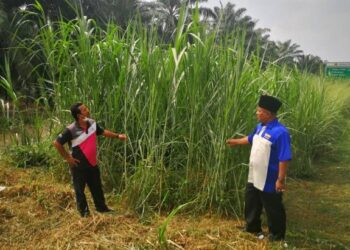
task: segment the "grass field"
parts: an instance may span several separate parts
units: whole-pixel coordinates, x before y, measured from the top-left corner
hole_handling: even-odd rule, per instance
[[[304,247],[308,249],[350,249],[350,204],[349,200],[350,194],[350,156],[349,152],[350,146],[350,137],[346,135],[340,143],[343,148],[343,152],[335,162],[325,162],[316,166],[317,170],[311,178],[303,181],[295,179],[289,180],[289,190],[286,196],[287,212],[289,216],[288,221],[289,228],[288,237],[293,244],[299,248]],[[349,131],[349,124],[344,126],[345,130]]]
[[[226,139],[251,133],[256,125],[254,110],[259,96],[264,93],[277,96],[284,103],[278,115],[281,122],[287,126],[291,134],[294,157],[290,175],[304,177],[314,174],[313,163],[316,157],[334,155],[338,153],[333,146],[342,135],[343,112],[348,103],[337,94],[330,94],[329,78],[310,75],[277,63],[267,62],[256,53],[248,53],[244,32],[234,32],[222,38],[216,29],[208,33],[205,26],[201,25],[198,13],[193,13],[193,23],[185,26],[187,11],[182,11],[173,41],[167,44],[160,40],[155,29],[148,29],[136,21],[129,24],[124,31],[112,23],[105,28],[98,27],[96,23],[84,17],[69,21],[50,22],[42,12],[39,16],[28,12],[29,23],[32,17],[40,23],[37,33],[30,39],[21,40],[18,47],[12,49],[6,61],[6,74],[0,81],[11,99],[11,105],[3,104],[0,113],[5,117],[3,126],[16,135],[15,142],[8,151],[14,164],[18,166],[53,166],[56,170],[60,163],[64,169],[62,160],[49,146],[54,138],[73,120],[68,109],[74,102],[81,101],[90,108],[92,117],[106,129],[129,135],[126,143],[101,138],[99,145],[99,162],[107,188],[127,200],[128,205],[142,217],[155,212],[166,213],[183,204],[191,204],[186,208],[199,213],[213,212],[217,214],[234,216],[242,211],[242,200],[247,172],[245,164],[249,155],[249,147],[230,150],[225,144]],[[40,62],[32,73],[37,82],[33,87],[37,88],[38,96],[31,98],[14,92],[10,66],[11,60],[19,51],[35,63]],[[25,110],[27,97],[34,109],[29,112]],[[260,49],[259,41],[255,46]],[[52,163],[55,156],[57,161]]]
[[[116,211],[116,215],[101,215],[93,212],[90,218],[80,218],[75,210],[74,194],[69,184],[57,182],[53,175],[41,168],[21,169],[9,166],[1,161],[0,168],[0,185],[7,187],[0,194],[0,249],[155,249],[160,249],[158,229],[166,219],[166,215],[155,214],[151,217],[140,221],[138,216],[124,207],[122,201],[115,200],[114,195],[109,194],[108,202]],[[313,177],[307,180],[288,179],[288,190],[285,196],[288,220],[287,241],[289,245],[288,249],[349,249],[350,243],[350,220],[350,204],[346,197],[350,197],[350,167],[348,163],[330,164],[325,164],[318,166],[319,170]],[[250,235],[242,233],[236,227],[244,224],[240,218],[226,218],[208,214],[196,216],[185,214],[178,214],[168,223],[166,235],[168,249],[280,249],[279,244],[271,244],[266,240],[259,241]]]
[[[12,84],[9,60],[6,64],[7,74],[1,80],[13,102],[0,105],[5,136],[12,134],[13,144],[0,154],[12,159],[12,165],[0,159],[0,185],[6,188],[0,192],[0,249],[214,249],[277,249],[281,246],[240,232],[236,227],[244,224],[240,215],[243,208],[242,199],[247,172],[246,164],[249,153],[249,147],[229,150],[224,141],[230,137],[238,137],[251,132],[256,124],[254,112],[259,95],[265,93],[278,96],[284,104],[278,116],[291,132],[293,152],[290,174],[304,179],[288,179],[288,190],[285,196],[288,220],[287,240],[290,249],[345,249],[350,246],[349,205],[349,160],[339,154],[349,155],[350,144],[343,125],[350,114],[349,81],[334,81],[326,77],[310,75],[272,63],[263,66],[263,59],[246,53],[243,37],[236,34],[218,40],[215,33],[208,33],[195,22],[185,28],[185,17],[180,21],[173,44],[164,45],[157,38],[157,32],[151,32],[136,23],[130,25],[123,33],[113,23],[104,31],[85,18],[52,24],[42,16],[36,16],[42,24],[36,36],[22,41],[19,48],[27,57],[46,62],[36,68],[40,98],[35,100],[33,113],[22,112],[21,97],[17,97]],[[80,219],[75,207],[74,196],[65,164],[51,146],[52,141],[71,119],[69,108],[75,101],[83,101],[91,110],[92,117],[108,129],[129,135],[127,143],[101,139],[99,146],[99,158],[109,203],[118,212],[113,215],[92,214],[89,218]],[[182,205],[187,208],[173,215]],[[199,24],[199,17],[193,16]],[[25,167],[16,169],[13,165]]]
[[[152,212],[146,217],[141,217],[130,208],[122,195],[114,193],[107,193],[108,204],[118,213],[111,215],[103,215],[93,212],[91,218],[80,218],[75,208],[74,193],[68,179],[68,170],[61,167],[44,168],[40,167],[28,168],[17,168],[0,159],[0,186],[6,187],[0,194],[0,249],[167,249],[281,249],[279,244],[271,244],[266,240],[261,241],[250,235],[240,232],[237,227],[245,224],[241,216],[220,217],[214,213],[198,214],[184,210],[177,214],[169,221],[170,217],[167,213]],[[350,193],[350,167],[349,162],[350,136],[342,136],[342,140],[337,143],[341,149],[339,155],[328,157],[328,162],[321,162],[313,165],[313,174],[307,179],[299,179],[289,178],[287,191],[284,196],[287,213],[287,235],[288,249],[350,249],[350,205],[349,201]],[[342,93],[348,96],[347,85],[335,84],[329,90],[333,94]],[[165,237],[160,235],[160,229],[165,229]],[[4,160],[4,151],[2,146],[0,155]],[[344,131],[349,131],[349,124],[344,126]],[[264,232],[268,233],[265,225]]]
[[[316,249],[349,249],[350,245],[350,237],[349,233],[350,227],[350,205],[348,197],[350,197],[350,165],[341,164],[341,165],[322,166],[312,179],[306,181],[294,180],[290,180],[290,187],[286,199],[288,219],[288,237],[289,241],[299,248]]]

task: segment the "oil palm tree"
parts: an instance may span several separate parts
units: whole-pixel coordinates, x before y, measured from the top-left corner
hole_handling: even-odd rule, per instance
[[[244,22],[242,19],[244,18],[244,14],[247,10],[244,8],[240,8],[236,10],[235,6],[236,5],[229,2],[230,3],[227,3],[225,7],[222,5],[219,7],[214,7],[214,15],[212,19],[212,24],[217,28],[218,28],[221,33],[230,33],[236,30],[239,26],[243,24]],[[248,19],[244,20],[248,22]],[[249,26],[251,25],[250,23]]]
[[[113,21],[122,27],[126,27],[129,20],[133,15],[136,6],[137,0],[101,0],[97,1],[91,0],[52,0],[48,1],[44,0],[38,0],[43,10],[50,20],[54,21],[62,18],[68,20],[76,18],[77,12],[81,10],[88,18],[93,18],[102,26],[109,21]],[[34,22],[27,22],[19,29],[15,26],[18,21],[12,21],[14,17],[20,18],[22,12],[28,8],[31,12],[36,10],[31,7],[36,1],[34,0],[0,0],[0,74],[4,75],[5,55],[8,47],[18,48],[22,46],[18,45],[18,41],[23,41],[35,35],[36,20],[31,20]],[[10,65],[15,90],[20,89],[28,95],[34,95],[35,89],[31,83],[35,80],[29,80],[33,67],[30,60],[24,60],[24,54],[19,49],[12,58],[7,58]],[[15,40],[12,34],[16,34]],[[36,62],[35,65],[40,63]]]
[[[131,17],[133,16],[138,0],[97,0],[99,1],[91,0],[52,0],[48,1],[44,0],[38,0],[46,14],[52,19],[56,20],[62,17],[69,19],[75,18],[76,14],[74,8],[80,9],[80,6],[84,14],[90,18],[94,19],[101,24],[105,23],[112,20],[121,26],[125,27]],[[5,9],[9,10],[17,8],[24,5],[30,5],[35,3],[35,0],[1,0],[3,3]]]
[[[243,38],[244,40],[246,52],[248,54],[256,50],[259,44],[267,39],[266,35],[267,29],[255,29],[256,23],[249,15],[245,15],[246,9],[244,8],[236,8],[235,4],[227,3],[225,6],[221,5],[221,7],[214,7],[213,13],[216,15],[209,19],[211,23],[211,27],[216,30],[219,37],[232,36],[233,33],[235,37]]]
[[[4,8],[2,1],[0,1],[0,48],[2,47],[1,45],[5,42],[6,32],[9,26],[8,16],[7,12]]]
[[[303,51],[298,48],[300,47],[298,44],[294,43],[293,44],[291,40],[286,40],[288,41],[282,42],[279,41],[276,43],[277,47],[277,51],[278,59],[275,61],[278,62],[280,64],[284,64],[290,66],[294,65],[298,57],[302,55]]]
[[[324,63],[320,57],[309,54],[307,55],[300,55],[297,59],[297,65],[298,67],[301,71],[315,74],[319,74],[322,70],[324,67]]]
[[[98,0],[100,1],[92,0],[82,0],[82,4],[84,13],[90,18],[92,18],[104,24],[110,21],[112,21],[124,28],[126,27],[130,19],[134,16],[135,12],[138,2],[138,0]]]
[[[24,60],[24,56],[22,52],[18,50],[10,57],[7,49],[11,47],[15,48],[19,46],[13,36],[13,32],[14,34],[16,29],[12,24],[12,20],[16,12],[15,8],[17,7],[18,11],[22,11],[18,8],[24,2],[18,1],[5,1],[0,1],[0,76],[5,77],[3,78],[10,77],[6,74],[11,74],[13,79],[13,84],[12,88],[15,90],[19,90],[28,91],[27,85],[25,86],[28,81],[30,73],[33,67],[31,65],[28,61]],[[22,35],[29,32],[29,29],[22,32],[16,33]],[[0,90],[1,95],[5,95],[5,93]],[[7,66],[10,70],[6,70]]]
[[[160,34],[164,39],[165,41],[169,41],[173,36],[179,20],[180,15],[180,11],[183,6],[188,8],[190,12],[195,9],[197,2],[207,2],[207,0],[158,0],[149,2],[141,1],[138,4],[138,8],[141,14],[144,23],[157,26]],[[205,16],[212,15],[212,9],[204,7],[199,7],[199,11],[201,15]],[[189,18],[186,23],[190,22]],[[190,18],[190,16],[187,17]]]

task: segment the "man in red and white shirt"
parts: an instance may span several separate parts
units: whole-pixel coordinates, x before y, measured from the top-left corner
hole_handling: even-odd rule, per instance
[[[99,168],[97,164],[97,136],[102,135],[106,137],[115,138],[126,141],[127,137],[125,134],[118,134],[102,128],[97,124],[94,120],[90,119],[90,113],[88,108],[82,103],[75,103],[71,108],[71,113],[75,120],[75,121],[66,128],[57,138],[54,142],[54,146],[70,166],[78,209],[82,217],[85,217],[89,215],[89,209],[84,191],[86,184],[88,185],[97,211],[102,213],[111,211],[105,203],[104,192],[103,194]],[[63,146],[65,143],[69,143],[70,152],[67,152]]]

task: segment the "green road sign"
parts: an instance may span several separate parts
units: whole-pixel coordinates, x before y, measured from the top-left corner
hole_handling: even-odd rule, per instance
[[[350,63],[327,63],[326,69],[325,72],[327,76],[337,77],[344,78],[350,78]]]

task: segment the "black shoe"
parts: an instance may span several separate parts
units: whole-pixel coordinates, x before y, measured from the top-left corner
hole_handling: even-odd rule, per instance
[[[262,231],[261,230],[257,231],[253,231],[249,230],[245,227],[238,227],[241,232],[245,233],[249,233],[254,235],[259,239],[261,240],[265,238],[265,237]]]
[[[271,234],[271,232],[268,236],[269,241],[284,241],[284,237],[277,235]]]
[[[102,213],[115,213],[115,211],[107,207],[103,209],[97,209],[97,212]]]
[[[90,212],[89,211],[85,211],[87,212],[80,213],[81,217],[89,217],[90,216]]]

